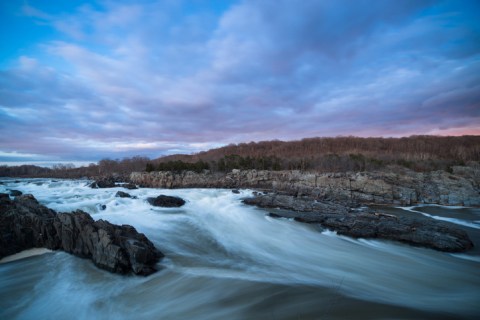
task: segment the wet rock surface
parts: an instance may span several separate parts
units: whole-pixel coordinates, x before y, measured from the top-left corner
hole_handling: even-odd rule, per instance
[[[270,217],[276,218],[283,217],[306,223],[317,224],[341,234],[355,238],[386,239],[447,252],[463,252],[473,248],[473,243],[465,231],[450,223],[438,221],[428,217],[420,217],[396,216],[372,210],[358,210],[356,203],[340,203],[324,202],[301,197],[296,197],[271,193],[266,195],[259,195],[242,200],[245,204],[258,206],[264,208],[280,208],[288,211],[269,213]]]
[[[102,180],[98,180],[93,182],[90,186],[90,187],[95,189],[98,188],[111,188],[116,187],[115,181],[112,179],[104,179]]]
[[[115,197],[126,198],[132,198],[132,196],[128,193],[121,191],[117,191],[117,194],[116,192]]]
[[[264,208],[278,208],[302,212],[312,212],[316,211],[343,214],[347,213],[352,208],[358,207],[358,204],[354,203],[345,203],[341,204],[327,201],[319,201],[306,197],[297,197],[273,193],[263,194],[258,193],[253,197],[244,199],[243,203],[251,205],[255,205]]]
[[[131,272],[141,275],[147,275],[156,271],[155,265],[164,255],[147,239],[145,235],[136,231],[134,227],[127,225],[115,225],[103,220],[94,221],[89,214],[79,210],[71,213],[58,213],[38,203],[32,195],[23,195],[11,200],[2,193],[0,197],[0,258],[34,247],[43,247],[54,250],[62,250],[77,256],[90,259],[100,268],[113,272],[122,274]]]
[[[149,202],[152,206],[165,207],[180,207],[184,205],[186,201],[181,198],[172,196],[161,195],[157,197],[151,197],[147,198],[148,204]]]

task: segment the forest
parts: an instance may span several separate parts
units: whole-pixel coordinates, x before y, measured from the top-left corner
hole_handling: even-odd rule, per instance
[[[319,138],[310,138],[294,141],[281,141],[277,140],[234,144],[190,155],[180,154],[170,155],[154,159],[139,156],[121,159],[102,159],[97,164],[76,168],[71,165],[60,164],[50,168],[27,165],[14,167],[8,166],[0,166],[0,177],[41,177],[72,178],[114,175],[125,176],[134,171],[171,171],[178,172],[187,170],[198,172],[205,170],[228,172],[234,169],[280,170],[294,170],[326,172],[389,170],[401,167],[421,172],[437,170],[451,171],[453,166],[480,162],[480,136],[413,136],[401,138],[363,138],[351,137]]]
[[[400,138],[363,138],[351,137],[319,138],[310,138],[294,141],[281,141],[277,140],[234,144],[190,155],[172,155],[152,160],[151,165],[161,171],[160,164],[174,161],[188,163],[194,163],[200,161],[209,164],[210,170],[219,171],[230,171],[234,169],[297,170],[327,172],[364,171],[380,170],[394,166],[404,167],[417,171],[423,171],[442,170],[451,171],[451,167],[457,165],[465,165],[468,161],[480,161],[480,136],[445,137],[441,136],[415,136]]]

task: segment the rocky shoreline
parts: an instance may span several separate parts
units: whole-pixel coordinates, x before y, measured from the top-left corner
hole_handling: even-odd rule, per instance
[[[115,225],[103,220],[94,221],[90,215],[80,210],[70,213],[58,213],[42,205],[31,195],[16,196],[12,201],[7,194],[0,194],[0,258],[31,248],[47,248],[53,250],[62,250],[79,257],[91,259],[97,267],[113,272],[124,274],[132,272],[139,275],[148,275],[156,271],[155,265],[164,255],[147,239],[145,235],[136,231],[134,227],[127,225]]]
[[[453,167],[452,174],[444,171],[424,172],[416,172],[406,169],[399,172],[357,172],[335,173],[317,173],[296,171],[276,171],[234,170],[228,173],[209,172],[197,173],[190,171],[185,171],[180,173],[168,172],[133,172],[130,176],[131,183],[144,187],[165,188],[250,188],[297,196],[307,196],[311,198],[339,202],[351,201],[363,203],[384,204],[407,206],[420,203],[445,205],[480,206],[480,167]]]
[[[338,234],[358,238],[391,240],[445,252],[463,252],[473,248],[473,243],[465,231],[450,223],[438,221],[428,217],[420,217],[396,216],[365,208],[358,208],[358,205],[345,203],[345,204],[318,201],[303,197],[296,197],[270,193],[268,194],[258,194],[252,198],[247,198],[242,201],[246,204],[266,208],[278,208],[286,210],[268,214],[274,218],[289,218],[300,222],[319,225],[330,230],[336,231]]]
[[[229,188],[237,194],[239,188],[250,188],[269,192],[254,192],[254,196],[242,200],[246,204],[266,208],[279,208],[284,210],[268,214],[274,218],[290,218],[300,222],[315,224],[353,238],[370,238],[391,240],[447,252],[465,252],[474,246],[466,232],[451,223],[437,221],[428,217],[395,216],[361,206],[370,204],[393,205],[435,204],[444,205],[480,206],[480,169],[475,167],[453,167],[453,174],[442,171],[422,173],[405,170],[399,173],[379,172],[316,173],[295,171],[276,171],[234,170],[228,173],[196,172],[135,172],[121,185],[128,189],[134,189],[138,186],[160,188]],[[99,267],[112,272],[147,275],[156,271],[155,265],[163,256],[144,235],[127,225],[118,226],[102,220],[95,221],[86,213],[79,210],[72,213],[58,213],[39,204],[33,196],[19,193],[12,201],[8,194],[0,194],[0,258],[31,248],[42,247],[54,250],[62,250],[83,258],[89,258]],[[185,203],[184,199],[161,195],[145,200],[155,206],[178,207]],[[91,184],[91,188],[109,188],[118,186],[118,181],[107,177]],[[132,197],[127,192],[118,191],[116,197]]]

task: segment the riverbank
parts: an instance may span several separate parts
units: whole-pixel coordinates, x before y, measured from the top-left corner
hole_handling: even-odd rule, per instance
[[[351,201],[368,204],[383,204],[407,206],[420,203],[429,204],[471,206],[480,206],[480,168],[459,166],[453,168],[451,173],[443,171],[420,172],[404,169],[398,172],[361,172],[327,173],[302,172],[297,170],[289,171],[275,171],[239,170],[235,169],[228,173],[213,172],[205,171],[201,173],[186,171],[178,173],[170,172],[132,172],[129,179],[133,183],[143,187],[166,188],[248,188],[264,190],[295,196],[306,196],[311,198],[339,202]]]

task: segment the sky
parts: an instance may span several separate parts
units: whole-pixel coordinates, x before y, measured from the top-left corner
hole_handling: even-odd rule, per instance
[[[480,0],[427,1],[419,0],[254,0],[234,1],[210,0],[78,1],[10,0],[0,2],[0,161],[97,161],[103,158],[114,159],[139,155],[153,158],[174,153],[192,153],[232,143],[279,139],[286,140],[325,136],[374,136],[395,137],[422,134],[447,135],[480,134]]]

